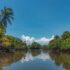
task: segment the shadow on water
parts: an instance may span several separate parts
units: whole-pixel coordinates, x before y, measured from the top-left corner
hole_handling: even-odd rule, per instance
[[[23,63],[27,61],[33,60],[35,58],[43,60],[45,60],[46,63],[47,61],[46,60],[50,59],[55,62],[53,63],[57,65],[55,66],[59,66],[63,65],[61,66],[67,70],[70,70],[70,54],[65,53],[67,54],[63,53],[52,53],[48,52],[45,50],[46,51],[39,49],[41,50],[27,50],[29,51],[26,50],[22,51],[18,51],[11,53],[7,53],[3,52],[5,53],[1,52],[0,53],[0,70],[3,70],[1,69],[5,66],[10,66],[10,65],[19,61],[23,62]],[[54,70],[54,69],[53,68],[53,70]]]

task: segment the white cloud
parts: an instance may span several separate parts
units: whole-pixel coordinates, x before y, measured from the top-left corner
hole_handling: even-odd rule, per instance
[[[42,45],[47,45],[50,41],[54,39],[54,36],[53,36],[50,38],[43,37],[39,39],[37,39],[33,37],[22,35],[21,38],[22,41],[27,43],[27,45],[30,45],[34,42],[36,42]]]
[[[25,42],[29,45],[31,45],[33,41],[34,43],[35,39],[36,38],[32,37],[23,35],[22,34],[21,39],[24,43]]]

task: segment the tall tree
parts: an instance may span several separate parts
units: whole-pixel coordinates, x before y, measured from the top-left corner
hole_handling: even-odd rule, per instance
[[[11,19],[13,19],[13,10],[11,8],[3,7],[5,8],[1,10],[1,21],[0,22],[2,23],[0,23],[3,27],[4,25],[5,30],[7,27],[8,23],[11,23]]]

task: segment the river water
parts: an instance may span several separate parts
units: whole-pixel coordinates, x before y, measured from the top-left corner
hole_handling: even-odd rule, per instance
[[[0,70],[70,70],[70,54],[64,53],[53,53],[41,50],[31,50],[27,51],[17,51],[13,53],[0,53]]]

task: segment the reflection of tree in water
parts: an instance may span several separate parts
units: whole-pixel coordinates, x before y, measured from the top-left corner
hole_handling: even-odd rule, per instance
[[[38,49],[34,50],[31,50],[31,52],[32,56],[36,56],[41,54],[41,50],[36,50]]]
[[[29,52],[32,56],[37,56],[41,54],[41,52],[44,52],[41,50],[29,50],[31,51],[26,52],[28,51],[17,51],[13,53],[0,53],[0,70],[2,70],[3,66],[6,66],[7,64],[7,66],[12,64],[13,63],[18,61],[22,59],[20,58],[24,58],[25,60],[26,54],[27,53]],[[65,70],[70,70],[70,54],[67,54],[63,53],[65,54],[61,53],[56,54],[58,53],[49,53],[49,54],[52,59],[53,60],[54,60],[57,65],[61,65],[61,63],[64,67],[65,68],[67,69]],[[46,54],[47,55],[43,56],[44,57],[48,55],[47,54],[46,50],[44,53]],[[43,58],[39,56],[39,58],[42,58],[43,60]],[[46,58],[47,60],[47,57]]]
[[[22,51],[17,51],[13,53],[0,53],[0,70],[2,70],[2,67],[7,65],[7,66],[13,63],[18,61],[23,57],[25,57],[26,51],[20,52]]]
[[[50,53],[51,58],[54,60],[57,65],[61,65],[62,64],[65,69],[66,67],[66,70],[70,70],[70,54],[61,53],[55,54],[57,53]]]

